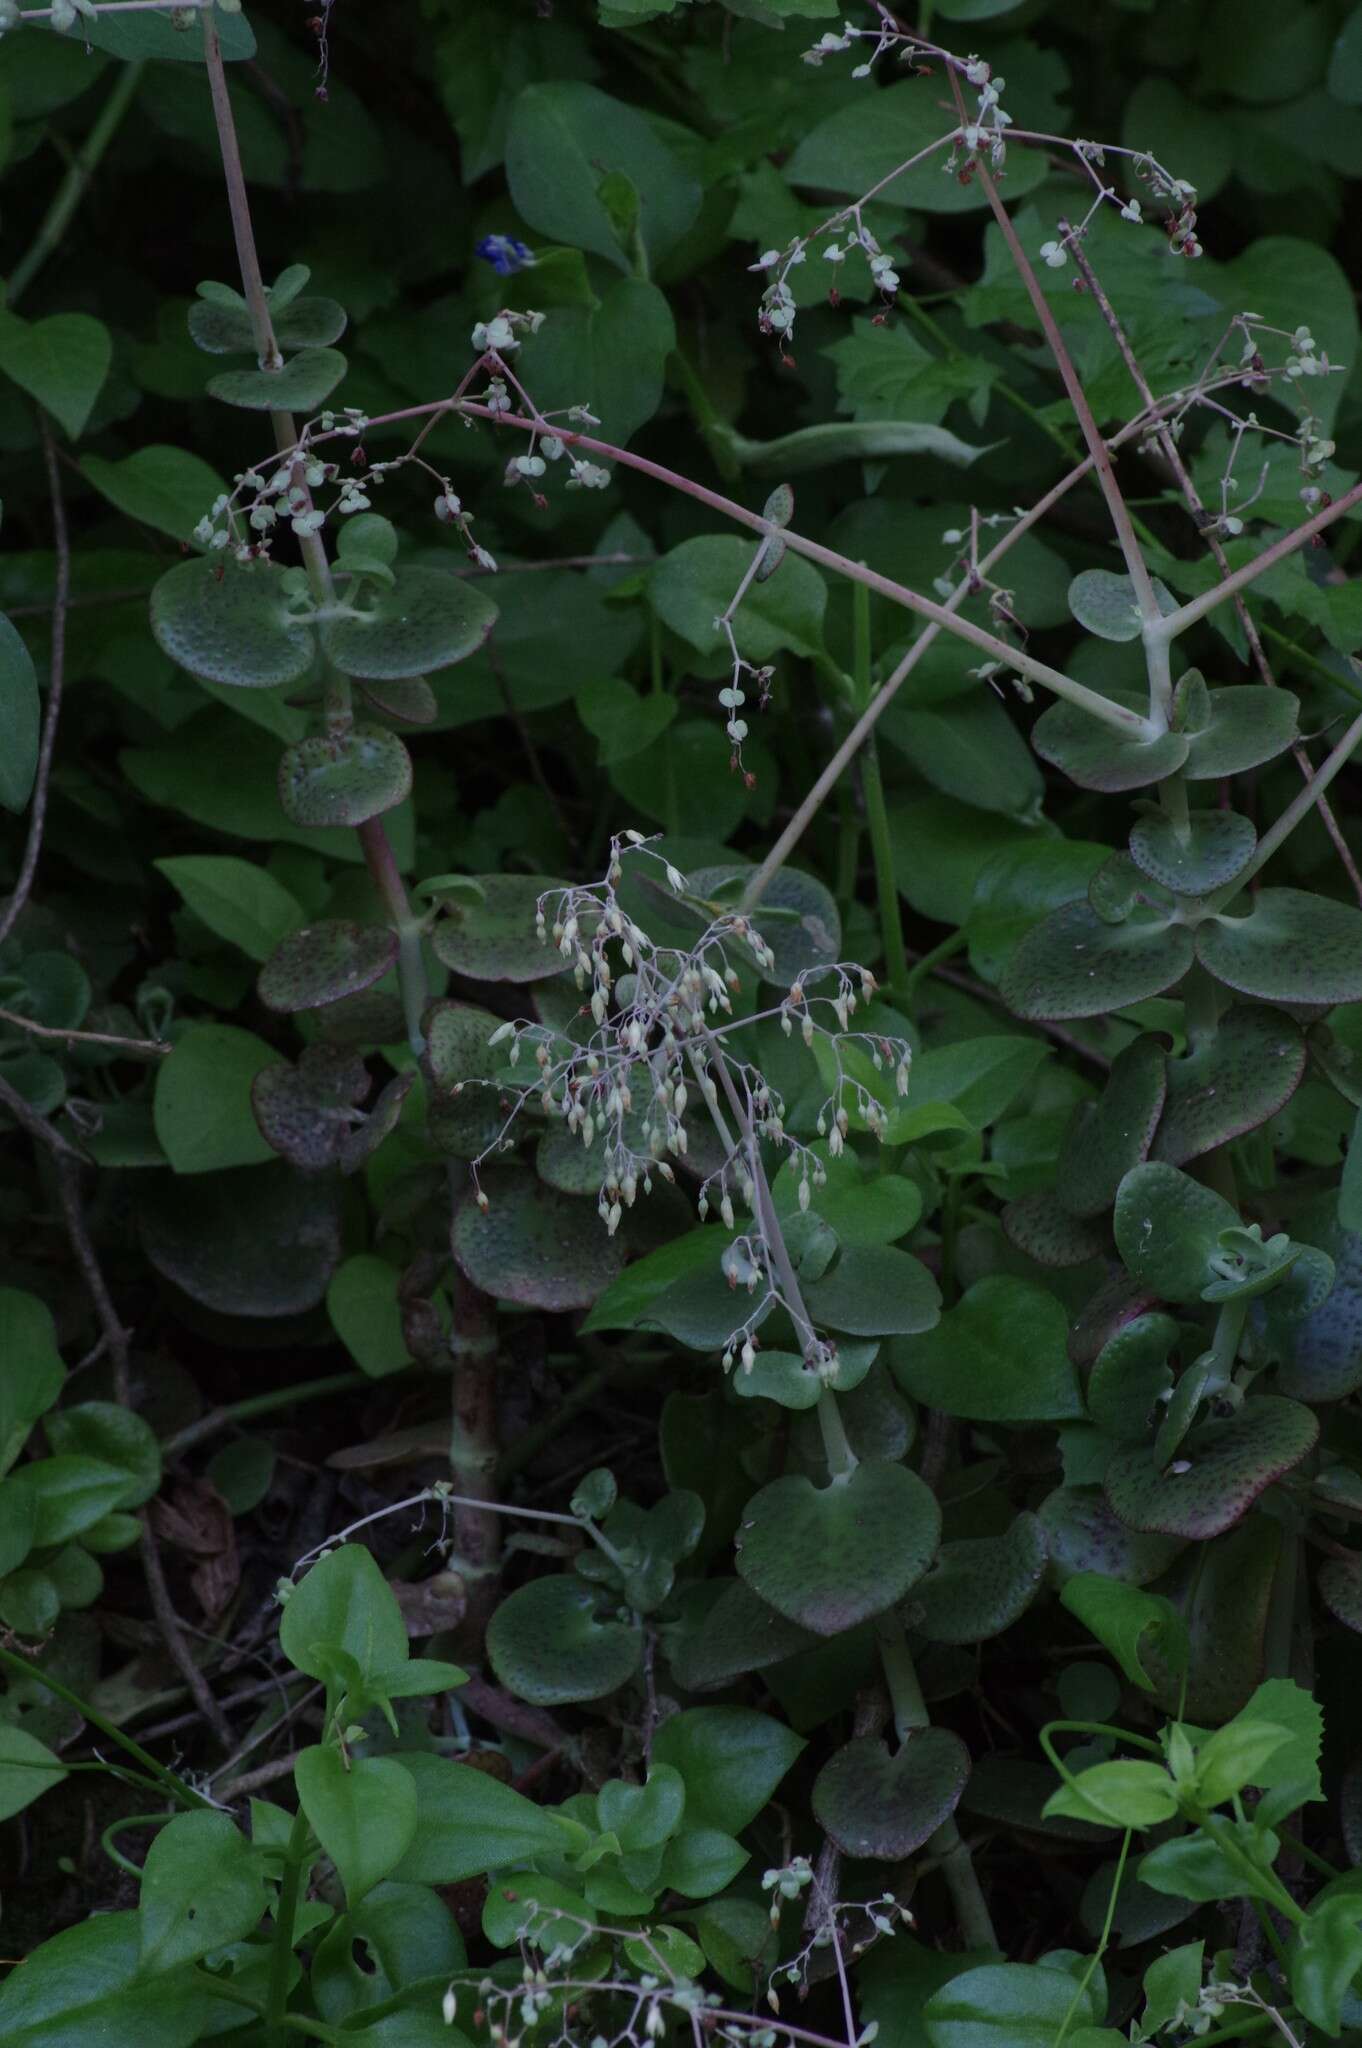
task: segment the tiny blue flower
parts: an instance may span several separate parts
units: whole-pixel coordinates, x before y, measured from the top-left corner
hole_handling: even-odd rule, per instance
[[[491,265],[499,276],[508,276],[534,264],[535,259],[530,249],[516,237],[491,233],[476,244],[476,254]]]

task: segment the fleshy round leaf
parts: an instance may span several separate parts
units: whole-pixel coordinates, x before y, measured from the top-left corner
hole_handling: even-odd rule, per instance
[[[319,1304],[340,1255],[339,1197],[330,1179],[299,1176],[277,1163],[189,1181],[156,1175],[154,1187],[141,1198],[138,1217],[143,1246],[154,1268],[201,1305],[227,1314],[263,1318],[294,1315]]]
[[[1318,1568],[1316,1583],[1322,1601],[1334,1617],[1352,1631],[1362,1634],[1362,1555],[1355,1559],[1327,1558]]]
[[[244,369],[221,372],[208,380],[208,394],[231,406],[258,411],[284,411],[305,414],[318,410],[344,378],[348,366],[344,354],[330,347],[307,348],[285,361],[279,370]]]
[[[179,564],[156,583],[151,596],[151,627],[159,646],[176,664],[209,681],[246,688],[271,688],[299,681],[312,666],[316,642],[311,623],[294,617],[282,589],[283,572],[264,562],[245,565],[221,558],[205,558]]]
[[[1298,1026],[1280,1011],[1235,1004],[1220,1018],[1215,1032],[1198,1047],[1167,1062],[1168,1094],[1150,1152],[1150,1158],[1179,1166],[1262,1125],[1283,1107],[1303,1079],[1307,1050]]]
[[[1114,1225],[1117,1246],[1128,1269],[1137,1282],[1170,1303],[1195,1301],[1212,1278],[1209,1264],[1223,1230],[1240,1228],[1239,1215],[1221,1195],[1170,1166],[1152,1162],[1135,1167],[1123,1180],[1116,1199]]]
[[[1052,1189],[1042,1187],[1007,1204],[1001,1219],[1008,1240],[1038,1264],[1059,1270],[1081,1265],[1109,1250],[1109,1234],[1103,1222],[1075,1215]]]
[[[1087,1389],[1088,1408],[1094,1422],[1103,1433],[1117,1441],[1145,1443],[1162,1412],[1158,1404],[1173,1383],[1173,1373],[1168,1361],[1178,1338],[1178,1327],[1172,1318],[1157,1312],[1136,1317],[1113,1335],[1102,1350],[1090,1373]]]
[[[752,922],[775,954],[773,965],[764,970],[765,978],[776,984],[789,984],[802,972],[837,960],[841,955],[842,937],[841,919],[833,896],[816,877],[786,866],[775,874],[752,914]],[[754,871],[747,865],[695,870],[687,877],[693,896],[722,901],[731,909],[741,893],[741,884]]]
[[[1298,702],[1293,693],[1280,687],[1257,685],[1213,689],[1208,692],[1210,720],[1202,729],[1188,732],[1190,742],[1184,771],[1189,780],[1214,780],[1245,772],[1272,759],[1285,750],[1297,737]]]
[[[937,1551],[941,1516],[935,1498],[917,1475],[900,1465],[867,1463],[819,1488],[803,1475],[788,1475],[761,1489],[749,1504],[735,1542],[740,1576],[759,1597],[790,1619],[822,1636],[835,1635],[896,1603],[923,1574]]]
[[[1251,1397],[1228,1419],[1204,1424],[1186,1439],[1172,1468],[1162,1472],[1149,1449],[1141,1448],[1119,1453],[1108,1469],[1105,1484],[1109,1501],[1120,1518],[1132,1528],[1203,1541],[1237,1524],[1267,1488],[1306,1458],[1319,1436],[1319,1421],[1307,1407],[1279,1396]]]
[[[845,1855],[896,1862],[916,1851],[955,1811],[970,1771],[969,1751],[959,1737],[944,1728],[928,1727],[912,1732],[895,1754],[881,1740],[871,1737],[853,1739],[837,1750],[820,1771],[812,1789],[812,1809],[821,1828]]]
[[[903,1608],[905,1624],[934,1643],[972,1644],[996,1635],[1012,1625],[1037,1597],[1046,1572],[1048,1548],[1044,1526],[1034,1514],[1022,1513],[1002,1535],[967,1539],[943,1544],[934,1566],[913,1590]]]
[[[1106,923],[1088,903],[1079,900],[1051,914],[1023,938],[1005,972],[1000,988],[1011,1009],[1021,1017],[1041,1021],[1096,1016],[1140,1002],[1175,985],[1193,963],[1193,943],[1190,930],[1159,917],[1136,913],[1120,924]]]
[[[1341,1400],[1362,1385],[1362,1237],[1338,1224],[1332,1195],[1300,1217],[1296,1227],[1310,1245],[1318,1247],[1333,1260],[1336,1271],[1335,1284],[1323,1302],[1299,1320],[1272,1324],[1279,1356],[1274,1385],[1282,1394],[1311,1403]],[[1262,1306],[1265,1311],[1275,1306],[1269,1296]]]
[[[348,321],[343,307],[329,297],[311,296],[294,300],[271,320],[280,350],[325,349],[341,337]],[[212,354],[256,354],[254,330],[249,311],[200,299],[191,304],[187,317],[189,333],[199,349]]]
[[[623,1268],[624,1250],[618,1238],[607,1235],[594,1202],[562,1195],[526,1173],[504,1168],[482,1176],[489,1207],[484,1214],[470,1192],[457,1209],[450,1239],[455,1258],[469,1280],[491,1296],[549,1310],[589,1307]]]
[[[356,608],[351,615],[330,618],[321,627],[324,652],[345,675],[378,681],[419,677],[460,662],[481,647],[498,615],[496,606],[475,584],[434,568],[403,568],[393,589],[352,589],[346,602]]]
[[[355,1053],[340,1047],[316,1045],[306,1048],[296,1066],[282,1062],[265,1067],[255,1075],[251,1088],[252,1107],[262,1136],[272,1150],[303,1171],[319,1171],[337,1163],[354,1127],[346,1113],[365,1099],[371,1084],[363,1062]]]
[[[1166,1096],[1166,1058],[1162,1047],[1154,1037],[1143,1034],[1117,1055],[1097,1103],[1079,1105],[1061,1148],[1056,1176],[1058,1197],[1076,1216],[1091,1217],[1103,1214],[1111,1207],[1123,1176],[1148,1155]]]
[[[1078,1572],[1097,1572],[1135,1586],[1143,1586],[1160,1578],[1183,1548],[1183,1539],[1134,1531],[1117,1517],[1105,1495],[1095,1486],[1057,1488],[1040,1504],[1039,1517],[1045,1526],[1055,1578],[1061,1585]]]
[[[817,1323],[854,1336],[911,1335],[931,1329],[940,1317],[941,1293],[931,1272],[913,1255],[890,1246],[848,1246],[825,1277],[811,1281],[804,1290],[807,1308]]]
[[[281,807],[294,824],[307,827],[356,826],[395,807],[411,793],[412,765],[406,747],[396,735],[377,728],[359,728],[311,737],[288,746],[280,760],[278,784]]]
[[[1234,879],[1249,862],[1258,841],[1252,821],[1231,811],[1203,810],[1189,813],[1186,834],[1180,834],[1171,818],[1161,812],[1150,812],[1138,820],[1130,834],[1130,853],[1145,875],[1178,895],[1202,896]]]
[[[434,692],[423,676],[370,680],[361,686],[361,693],[376,710],[398,722],[423,726],[432,724],[439,715],[439,704]]]
[[[960,1302],[945,1311],[935,1328],[923,1335],[897,1339],[892,1346],[892,1367],[899,1386],[912,1398],[960,1419],[1017,1424],[1081,1419],[1083,1411],[1076,1373],[1066,1348],[1068,1320],[1063,1306],[1050,1291],[1028,1281],[992,1274],[972,1284]]]
[[[638,1668],[642,1653],[642,1632],[636,1622],[618,1620],[611,1603],[575,1576],[559,1575],[532,1580],[500,1603],[487,1629],[487,1651],[498,1680],[519,1698],[542,1707],[599,1699],[627,1682]]]
[[[561,972],[565,963],[554,945],[538,936],[536,922],[540,898],[547,892],[563,890],[563,882],[548,876],[498,874],[475,878],[481,900],[446,900],[445,913],[432,931],[431,944],[439,960],[452,971],[477,980],[526,983],[545,979]]]
[[[465,1003],[443,1000],[432,1005],[422,1021],[426,1044],[421,1063],[427,1086],[427,1110],[430,1138],[440,1149],[467,1160],[477,1156],[495,1141],[507,1118],[496,1089],[485,1084],[497,1070],[497,1053],[488,1043],[503,1021],[492,1013]]]
[[[388,927],[360,925],[348,920],[331,920],[299,929],[285,939],[262,968],[257,985],[261,1001],[271,1009],[285,1014],[322,1007],[370,987],[392,969],[398,954],[398,935]]]
[[[765,1603],[741,1579],[726,1582],[717,1600],[692,1620],[690,1616],[669,1638],[668,1656],[676,1681],[688,1691],[701,1692],[722,1689],[749,1672],[765,1669],[814,1646],[819,1638]]]
[[[1196,927],[1196,956],[1216,979],[1248,996],[1271,1002],[1326,1005],[1362,1000],[1362,910],[1296,889],[1263,889],[1246,916],[1230,910]]]
[[[1077,707],[1060,700],[1044,711],[1032,730],[1032,742],[1036,752],[1083,788],[1111,793],[1146,787],[1178,770],[1187,758],[1188,741],[1185,735],[1169,731],[1151,738],[1115,730]],[[1120,698],[1130,709],[1143,711],[1133,698]]]
[[[1069,608],[1075,620],[1089,632],[1107,641],[1124,642],[1139,639],[1141,631],[1141,615],[1130,575],[1099,569],[1082,571],[1070,583],[1068,595]],[[1153,579],[1153,589],[1161,611],[1165,616],[1177,609],[1177,601],[1158,579]]]

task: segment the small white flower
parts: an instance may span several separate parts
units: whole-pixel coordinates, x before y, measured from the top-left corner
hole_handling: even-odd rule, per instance
[[[1050,267],[1056,268],[1063,267],[1067,262],[1067,253],[1060,243],[1052,239],[1042,244],[1039,253],[1043,261]]]

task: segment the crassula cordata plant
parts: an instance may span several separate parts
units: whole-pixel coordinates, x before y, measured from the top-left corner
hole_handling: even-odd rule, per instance
[[[748,2048],[1098,2048],[1362,2036],[1362,1765],[1353,1712],[1362,1628],[1362,894],[1350,759],[1362,738],[1356,313],[1328,240],[1362,137],[1362,10],[1215,6],[1202,42],[1178,6],[941,3],[942,21],[805,0],[464,1],[359,22],[330,0],[289,30],[235,0],[0,5],[18,217],[35,216],[0,312],[0,422],[21,508],[0,630],[0,801],[15,820],[0,933],[0,1107],[9,1141],[0,1299],[1,2040],[489,2048],[720,2041]],[[154,278],[125,285],[92,229],[119,157],[170,209]],[[191,204],[164,193],[166,138],[185,154]]]

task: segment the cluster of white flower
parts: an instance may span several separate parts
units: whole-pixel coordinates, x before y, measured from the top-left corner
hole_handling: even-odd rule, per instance
[[[339,414],[327,410],[305,428],[295,449],[234,476],[232,492],[220,494],[192,531],[196,544],[216,552],[228,549],[242,562],[268,556],[275,532],[284,524],[301,539],[320,531],[331,516],[347,517],[371,507],[367,486],[380,481],[389,464],[376,464],[361,477],[342,473],[339,463],[322,459],[309,446],[314,432],[358,437],[369,421],[358,408],[347,408]],[[318,504],[317,494],[335,488],[330,503]]]

